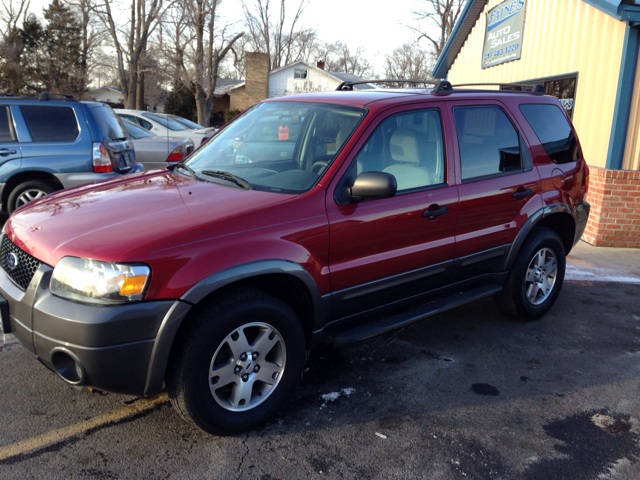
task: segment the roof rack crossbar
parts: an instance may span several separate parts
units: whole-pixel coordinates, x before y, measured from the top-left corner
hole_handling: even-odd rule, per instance
[[[411,79],[382,79],[378,80],[374,80],[354,82],[342,82],[336,89],[336,91],[352,91],[354,85],[368,84],[389,83],[402,83],[425,84],[429,84],[434,85],[438,83],[437,81],[433,80]]]
[[[67,100],[75,100],[77,101],[73,96],[72,94],[59,93],[53,92],[52,93],[48,92],[41,92],[38,98],[41,101],[48,101],[51,97],[55,96],[56,97],[62,97],[62,99]]]
[[[453,85],[449,84],[451,89],[456,88],[472,86],[488,86],[511,87],[519,87],[523,88],[525,87],[532,89],[527,91],[521,90],[501,90],[500,93],[522,93],[545,94],[545,90],[544,85],[539,83],[534,85],[532,84],[501,83],[467,83],[465,84],[457,84]],[[444,93],[435,91],[432,93]]]
[[[0,92],[0,96],[7,97],[14,97],[15,95],[13,93],[7,92]]]

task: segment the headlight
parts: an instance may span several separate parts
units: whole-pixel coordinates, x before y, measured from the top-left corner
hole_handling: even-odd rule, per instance
[[[62,297],[84,302],[103,304],[110,304],[125,303],[143,299],[150,276],[150,268],[143,265],[129,265],[110,263],[75,257],[63,257],[55,267],[50,284],[52,294]]]

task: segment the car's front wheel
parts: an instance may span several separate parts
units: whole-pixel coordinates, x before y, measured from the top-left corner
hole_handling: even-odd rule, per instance
[[[207,432],[218,435],[230,435],[249,430],[267,421],[288,399],[302,374],[306,349],[303,329],[297,316],[288,305],[260,291],[245,289],[232,292],[201,311],[195,320],[179,337],[167,374],[167,387],[172,404],[183,417]]]
[[[541,227],[535,227],[525,241],[520,251],[503,290],[495,296],[497,306],[504,312],[524,320],[533,320],[539,318],[548,312],[555,302],[561,289],[564,278],[566,265],[565,251],[560,237],[552,230]]]

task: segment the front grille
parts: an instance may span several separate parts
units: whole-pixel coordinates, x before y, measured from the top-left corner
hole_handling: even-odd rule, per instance
[[[20,287],[25,290],[42,262],[33,257],[22,250],[18,247],[9,239],[7,235],[2,235],[2,240],[0,244],[0,265],[10,278]],[[18,258],[17,265],[12,270],[7,263],[7,258],[11,252]]]

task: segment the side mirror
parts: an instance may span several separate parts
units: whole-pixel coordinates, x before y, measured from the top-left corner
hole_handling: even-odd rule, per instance
[[[357,176],[353,185],[350,190],[351,201],[358,201],[393,197],[397,190],[397,183],[395,177],[389,173],[381,172],[364,172]]]

